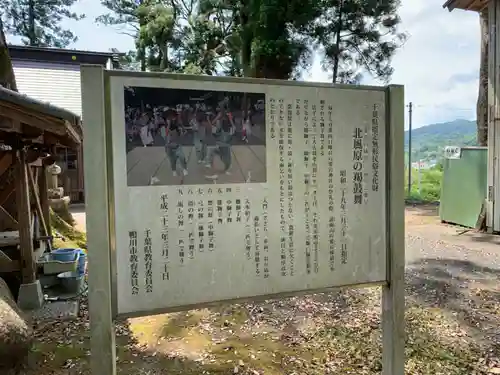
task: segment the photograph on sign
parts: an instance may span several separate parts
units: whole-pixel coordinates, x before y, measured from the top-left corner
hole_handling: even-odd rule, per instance
[[[386,280],[387,239],[386,202],[386,91],[382,89],[350,89],[311,85],[277,84],[203,77],[177,79],[129,78],[111,76],[110,87],[115,242],[114,246],[116,311],[119,316],[143,314],[147,311],[168,311],[222,301],[295,293],[348,285],[382,283]],[[218,147],[219,127],[228,127],[231,143],[222,145],[231,151],[229,173],[225,174],[224,153],[214,152],[213,163],[207,167],[204,159]],[[200,127],[205,127],[205,150],[198,144]],[[171,149],[170,132],[175,132],[176,152]],[[245,119],[250,119],[249,131],[245,132]]]
[[[129,186],[168,185],[188,185],[266,182],[266,149],[265,94],[208,90],[197,90],[170,88],[135,87],[124,88],[127,165],[127,181]]]

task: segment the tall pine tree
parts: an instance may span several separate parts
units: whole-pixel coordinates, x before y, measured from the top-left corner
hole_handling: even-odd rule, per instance
[[[140,62],[141,70],[164,70],[206,74],[219,74],[280,79],[298,78],[309,67],[315,51],[322,51],[324,56],[324,69],[332,72],[333,83],[357,83],[365,72],[386,81],[392,74],[391,59],[406,37],[398,31],[399,18],[397,14],[400,0],[100,0],[110,12],[97,18],[97,22],[119,27],[121,32],[131,35],[136,43],[136,57]]]
[[[400,4],[400,0],[323,0],[323,15],[317,19],[315,28],[312,34],[323,51],[323,68],[331,73],[333,83],[359,83],[364,73],[369,73],[372,77],[385,81],[389,79],[393,72],[391,60],[397,49],[404,43],[406,36],[398,31],[400,20],[397,13]]]
[[[61,22],[66,19],[80,20],[85,16],[77,14],[70,9],[77,0],[0,0],[0,6],[2,10],[2,17],[6,31],[9,34],[21,37],[23,43],[30,46],[45,47],[53,47],[64,48],[77,40],[77,38],[71,31],[61,27]]]

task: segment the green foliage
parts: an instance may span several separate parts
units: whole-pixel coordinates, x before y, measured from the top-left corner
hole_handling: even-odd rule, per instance
[[[66,47],[77,40],[77,37],[69,30],[61,28],[61,22],[65,19],[81,20],[85,15],[78,15],[70,10],[71,6],[77,1],[75,0],[0,0],[0,7],[2,10],[2,19],[6,32],[10,34],[22,37],[22,42],[27,45],[41,47],[57,47],[62,48]]]
[[[436,165],[438,166],[428,169],[420,169],[420,185],[418,182],[418,170],[414,169],[412,171],[412,188],[410,193],[408,196],[408,188],[407,177],[405,180],[405,190],[407,198],[412,201],[419,202],[435,202],[440,200],[442,178],[443,174],[442,165]]]
[[[161,71],[170,70],[174,70],[170,65],[168,51],[173,39],[174,28],[176,20],[173,8],[160,3],[150,2],[145,1],[138,7],[136,11],[140,23],[139,31],[136,43],[140,52],[142,48],[149,48],[149,51],[147,64],[151,70],[157,70]]]
[[[87,249],[87,241],[86,234],[75,229],[74,226],[74,220],[68,210],[66,209],[57,213],[55,213],[51,208],[50,213],[50,220],[53,231],[54,239],[54,248],[78,248]]]
[[[400,5],[400,0],[367,0],[363,1],[353,0],[325,0],[322,15],[316,19],[313,36],[324,55],[323,66],[325,71],[332,71],[332,83],[359,84],[364,71],[385,82],[389,80],[393,72],[391,65],[391,60],[396,51],[406,41],[406,35],[397,31],[400,19],[396,13]]]
[[[125,70],[131,70],[135,71],[140,69],[140,65],[137,58],[137,52],[135,51],[129,51],[124,54],[120,54],[119,53],[120,51],[115,48],[111,48],[110,51],[114,53],[119,54],[119,62],[120,67]]]
[[[101,0],[101,4],[111,12],[109,12],[97,17],[96,22],[111,26],[125,26],[133,31],[139,31],[138,21],[138,17],[136,12],[139,5],[139,2],[135,0]]]
[[[376,1],[368,0],[362,2],[347,0],[339,7],[338,1],[327,0],[145,0],[138,2],[131,0],[101,0],[109,12],[97,18],[97,22],[119,27],[135,39],[137,49],[136,56],[142,70],[166,70],[213,75],[217,74],[282,79],[298,78],[303,71],[309,68],[315,45],[323,47],[329,58],[340,62],[335,69],[344,82],[354,82],[354,72],[367,71],[378,77],[388,78],[392,72],[390,59],[403,38],[396,30],[399,19],[396,12],[400,2],[393,0]],[[342,42],[336,44],[330,35],[340,27]],[[341,25],[331,15],[341,12]],[[336,52],[332,49],[334,45],[338,46]]]
[[[455,121],[425,126],[412,130],[412,161],[422,160],[423,161],[438,161],[442,159],[445,146],[477,146],[476,135],[476,121],[456,120]],[[405,151],[408,152],[408,130],[405,133]]]

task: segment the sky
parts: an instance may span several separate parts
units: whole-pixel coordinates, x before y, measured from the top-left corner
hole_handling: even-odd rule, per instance
[[[475,108],[477,99],[480,49],[479,15],[475,13],[456,10],[451,13],[441,7],[445,0],[403,0],[399,13],[402,20],[400,31],[405,32],[409,37],[406,43],[396,54],[393,60],[394,72],[391,83],[405,85],[405,102],[414,104],[413,123],[414,128],[429,124],[454,120],[459,118],[471,120],[475,119]],[[79,0],[73,7],[74,12],[86,14],[86,18],[81,21],[65,21],[62,26],[71,29],[80,39],[69,48],[96,51],[107,51],[111,48],[116,48],[121,51],[128,51],[134,47],[132,38],[111,27],[106,27],[95,23],[95,18],[106,12],[106,8],[102,7],[99,0]],[[316,56],[310,73],[303,76],[306,81],[330,82],[328,74],[320,68],[320,56]],[[367,77],[362,84],[377,85],[383,84]],[[406,116],[406,127],[408,127],[408,116]],[[14,44],[17,40],[10,38]]]

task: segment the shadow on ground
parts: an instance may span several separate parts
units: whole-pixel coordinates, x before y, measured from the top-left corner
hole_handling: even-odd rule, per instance
[[[406,202],[405,209],[406,211],[411,213],[411,214],[423,216],[439,216],[439,205],[438,203],[432,204],[428,203],[424,203]]]
[[[475,242],[486,243],[491,243],[500,245],[500,236],[498,235],[494,235],[482,233],[478,235],[474,233],[471,237],[470,235],[471,240]]]
[[[442,309],[446,313],[452,314],[468,332],[480,343],[500,351],[500,291],[499,286],[500,270],[492,268],[480,266],[470,261],[453,259],[426,259],[407,265],[407,295],[426,307]]]
[[[70,328],[71,324],[66,327],[60,327],[65,323],[54,323],[37,330],[37,338],[35,347],[32,351],[27,368],[22,370],[22,375],[36,375],[43,374],[62,375],[73,374],[90,375],[90,341],[88,329],[78,329]],[[217,364],[203,363],[202,358],[198,361],[174,354],[170,355],[157,350],[154,346],[145,348],[133,334],[127,322],[118,322],[116,334],[117,360],[117,375],[127,375],[132,374],[143,375],[170,374],[168,375],[229,374],[235,369],[229,365],[221,366]],[[63,340],[54,341],[53,333],[62,331],[68,334]]]
[[[334,310],[340,316],[350,311],[353,304],[360,303],[360,298],[340,292],[254,304],[240,305],[223,305],[209,309],[197,310],[132,319],[116,322],[117,374],[157,375],[232,374],[281,374],[283,369],[291,371],[298,366],[307,366],[309,375],[323,374],[322,364],[326,361],[327,353],[303,349],[298,343],[304,341],[309,328],[308,319],[322,316]],[[81,316],[78,321],[35,322],[35,345],[29,357],[28,364],[19,374],[28,375],[90,375],[90,335],[86,302],[82,301]],[[288,358],[296,358],[293,362]]]

